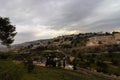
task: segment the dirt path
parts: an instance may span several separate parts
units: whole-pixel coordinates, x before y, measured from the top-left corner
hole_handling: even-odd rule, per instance
[[[78,68],[78,70],[75,70],[81,72],[85,74],[93,74],[97,76],[107,78],[111,80],[120,80],[120,77],[113,76],[102,73],[97,73],[99,72],[92,71],[82,68]]]

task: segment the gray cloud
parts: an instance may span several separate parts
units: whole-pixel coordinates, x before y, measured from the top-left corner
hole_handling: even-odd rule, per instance
[[[24,25],[26,25],[31,24],[29,25],[36,24],[41,24],[45,25],[52,26],[55,28],[57,28],[57,26],[62,25],[59,27],[63,27],[73,23],[82,19],[86,17],[92,12],[95,7],[96,9],[97,4],[100,3],[100,0],[90,0],[92,1],[86,0],[65,0],[67,1],[61,0],[35,0],[37,1],[31,0],[12,0],[11,2],[7,0],[5,0],[1,2],[1,6],[0,7],[4,10],[0,11],[1,12],[3,13],[1,14],[12,18],[15,24]],[[2,7],[3,5],[4,7],[4,8]]]
[[[52,37],[57,34],[64,34],[68,33],[69,31],[74,32],[78,31],[82,32],[99,31],[111,31],[116,29],[120,29],[120,22],[119,24],[120,16],[120,0],[77,0],[10,0],[12,1],[6,0],[0,0],[0,16],[6,17],[10,17],[12,24],[16,25],[17,30],[18,34],[16,37],[16,43],[18,42],[22,42],[27,41],[31,39],[32,40],[41,38],[45,37],[44,38]],[[66,33],[61,31],[66,31]],[[42,36],[40,35],[42,32]],[[40,36],[38,36],[39,33]],[[49,36],[47,35],[50,34]]]
[[[62,13],[63,12],[61,16],[59,17],[61,18],[56,19],[58,18],[54,18],[54,21],[50,23],[53,27],[54,29],[57,28],[59,28],[57,29],[64,27],[62,28],[66,27],[69,28],[70,26],[73,27],[71,25],[80,21],[84,18],[85,18],[91,14],[92,12],[97,6],[101,1],[99,0],[90,0],[92,1],[86,0],[73,0],[75,1],[71,0],[67,5],[64,5],[64,9],[62,9]]]

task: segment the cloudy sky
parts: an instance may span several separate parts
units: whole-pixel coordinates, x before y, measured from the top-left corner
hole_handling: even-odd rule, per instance
[[[16,29],[18,33],[15,38],[15,43],[20,43],[33,40],[50,38],[55,37],[60,35],[77,33],[82,32],[90,32],[109,31],[120,31],[120,0],[0,0],[0,16],[5,17],[9,17],[13,25],[16,25]]]

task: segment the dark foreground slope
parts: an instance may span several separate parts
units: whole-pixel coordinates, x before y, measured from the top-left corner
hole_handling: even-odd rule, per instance
[[[0,80],[110,80],[108,79],[104,79],[106,78],[96,76],[92,74],[88,74],[79,72],[66,70],[62,69],[54,68],[49,68],[39,67],[35,67],[35,70],[31,73],[27,73],[27,71],[25,67],[23,65],[19,64],[15,64],[11,62],[5,61],[0,61]]]

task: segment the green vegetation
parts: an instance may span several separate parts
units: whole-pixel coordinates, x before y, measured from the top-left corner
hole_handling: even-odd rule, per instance
[[[0,60],[0,80],[21,80],[25,72],[24,73],[23,66],[12,63],[14,62],[8,61],[4,61]]]
[[[76,64],[80,67],[86,68],[92,70],[96,70],[98,72],[102,72],[107,74],[112,75],[120,76],[120,71],[119,73],[120,69],[120,54],[118,53],[110,53],[102,54],[98,53],[100,54],[81,54],[77,55],[76,60]]]
[[[16,64],[12,62],[8,61],[0,61],[0,80],[109,80],[101,77],[95,76],[97,75],[88,74],[84,74],[80,72],[65,70],[57,68],[53,68],[51,67],[52,68],[37,67],[37,65],[32,73],[28,73],[25,67],[21,64]]]
[[[97,80],[95,79],[100,80],[108,80],[104,78],[103,78],[93,75],[89,74],[85,74],[78,72],[66,70],[53,68],[41,68],[43,67],[40,68],[38,67],[36,68],[34,73],[28,75],[28,74],[22,79],[25,80],[29,80],[29,79],[33,80],[31,79],[36,80]]]

